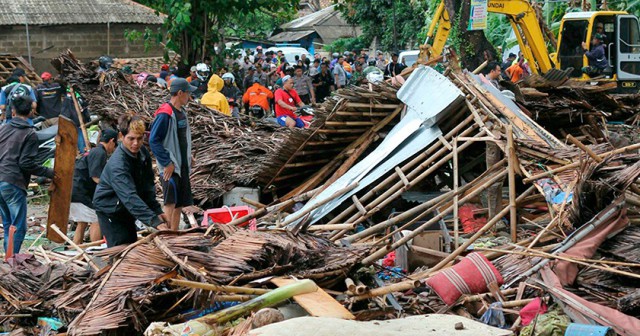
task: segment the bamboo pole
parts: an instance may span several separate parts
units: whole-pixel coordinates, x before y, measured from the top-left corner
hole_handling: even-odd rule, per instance
[[[314,204],[307,209],[298,211],[291,215],[291,217],[280,223],[279,227],[283,227],[290,224],[308,214],[312,211],[335,199],[352,190],[358,186],[358,182],[351,184],[348,186],[337,191],[330,196]]]
[[[253,295],[260,295],[265,294],[271,291],[267,289],[254,288],[233,286],[224,286],[192,281],[177,279],[169,279],[169,283],[173,285],[184,287],[200,289],[217,292],[235,293]]]
[[[85,149],[87,152],[90,148],[90,142],[89,138],[83,118],[82,114],[82,110],[77,100],[74,89],[71,87],[69,87],[69,91],[71,95],[78,118],[82,133],[83,137],[85,141]]]
[[[355,229],[356,226],[353,224],[331,224],[327,225],[312,225],[306,230],[309,231],[320,231],[339,230],[351,230]]]
[[[453,204],[454,208],[453,211],[454,245],[457,249],[459,245],[459,196],[458,192],[459,186],[459,173],[458,150],[458,141],[457,137],[453,139],[453,185],[454,193]]]
[[[384,241],[392,235],[405,229],[427,215],[434,212],[442,203],[449,200],[455,195],[454,191],[450,191],[427,202],[421,204],[397,216],[368,228],[344,239],[349,242],[360,241],[368,237],[377,232],[392,226],[402,221],[412,218],[408,223],[381,238],[380,241]],[[503,164],[504,160],[502,160],[488,170],[482,175],[472,182],[457,191],[457,194],[464,193],[473,186],[479,184],[483,180],[489,177],[491,172]],[[469,195],[465,196],[461,202],[463,203],[472,198],[485,189],[481,187],[475,190]],[[447,207],[445,211],[434,218],[442,219],[453,207],[452,205]],[[504,172],[498,174],[490,179],[494,183],[504,175]],[[433,217],[426,227],[436,222]],[[484,182],[481,186],[487,186]]]
[[[570,134],[568,135],[567,136],[567,140],[585,152],[592,158],[597,162],[602,162],[603,158],[598,155],[590,148],[585,145],[577,139]]]
[[[570,164],[553,169],[549,170],[549,171],[533,175],[523,180],[524,183],[529,183],[535,180],[542,178],[549,177],[557,173],[577,168],[580,166],[580,162],[577,161]],[[629,152],[640,149],[640,143],[631,145],[611,151],[607,152],[602,155],[603,158],[607,158],[608,156],[626,153]]]
[[[59,235],[71,246],[79,252],[94,270],[95,271],[99,271],[100,269],[86,253],[85,251],[76,244],[63,233],[56,224],[53,224],[49,227],[53,230]]]
[[[363,222],[372,215],[392,202],[400,196],[405,191],[410,188],[405,187],[403,181],[398,181],[393,187],[382,194],[373,201],[366,207],[369,210],[366,216],[360,216],[357,214],[352,217],[353,221],[350,220],[346,223],[352,223],[359,224]],[[409,181],[410,182],[410,186],[415,185],[429,176],[452,158],[453,154],[450,152],[436,162],[432,163],[441,155],[444,154],[448,151],[446,148],[442,148],[441,150],[424,163],[415,169],[411,173],[418,171],[423,171],[419,175]],[[472,144],[472,142],[466,142],[457,149],[462,151]],[[337,239],[341,237],[341,235],[337,235],[331,238],[333,239]],[[484,134],[483,130],[478,134]],[[442,144],[438,140],[437,144]],[[406,178],[410,178],[408,174]]]
[[[472,244],[479,238],[483,235],[497,223],[504,216],[509,212],[509,208],[504,208],[493,218],[479,230],[470,238],[461,245],[446,258],[430,269],[428,271],[412,275],[411,278],[421,278],[427,275],[432,274],[442,269],[446,265],[453,260],[463,252]]]
[[[428,160],[432,155],[442,144],[438,142],[433,144],[433,145],[400,168],[401,170],[406,171],[426,160]],[[392,174],[363,196],[359,198],[361,202],[367,201],[378,193],[383,187],[388,185],[397,178],[397,175]],[[357,210],[354,204],[350,206],[328,223],[329,224],[333,224],[342,223],[345,218],[352,212]],[[461,124],[457,126],[444,137],[446,138],[450,138],[469,124],[473,120],[473,116],[468,116]],[[474,124],[468,128],[471,129],[462,133],[470,134],[477,125]],[[414,176],[410,172],[409,176],[410,178]]]
[[[362,264],[370,264],[382,257],[387,253],[403,245],[423,231],[432,224],[440,220],[445,216],[452,211],[452,205],[433,218],[389,246],[382,248],[370,255],[362,261]],[[446,258],[431,269],[434,272],[453,260],[460,254],[470,245],[502,218],[509,208],[504,208],[499,214],[501,215],[495,217],[467,241]],[[501,171],[482,185],[486,187],[475,189],[474,192],[464,197],[461,201],[462,204],[483,191],[489,186],[505,176],[507,172]],[[426,216],[429,212],[424,212],[421,216]]]
[[[507,147],[508,171],[509,204],[510,214],[510,223],[511,239],[515,244],[517,241],[517,209],[516,194],[515,181],[516,155],[514,146],[512,125],[508,124],[506,127]]]

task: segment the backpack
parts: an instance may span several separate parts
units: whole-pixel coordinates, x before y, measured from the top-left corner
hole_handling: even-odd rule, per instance
[[[11,119],[11,114],[14,100],[19,97],[25,96],[29,96],[30,92],[28,87],[20,83],[17,83],[12,86],[5,89],[7,99],[5,111],[7,111],[7,119]]]

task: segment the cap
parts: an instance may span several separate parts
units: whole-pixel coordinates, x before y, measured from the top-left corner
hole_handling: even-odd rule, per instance
[[[508,57],[511,58],[516,58],[517,56],[517,55],[513,53],[509,53]]]
[[[52,75],[48,72],[44,72],[39,76],[44,80],[48,80],[52,78]]]
[[[290,79],[291,79],[293,78],[289,75],[287,75],[282,78],[282,82],[283,84],[289,80]]]
[[[604,40],[604,35],[602,34],[596,33],[594,36],[594,38],[599,40],[602,41]]]
[[[172,94],[180,91],[187,92],[193,92],[197,90],[197,88],[191,85],[190,84],[186,79],[182,78],[176,78],[171,81],[170,87],[170,91]]]
[[[256,49],[261,50],[262,50],[262,46],[259,45],[259,47],[258,45]]]
[[[18,77],[25,76],[26,74],[25,70],[21,68],[15,68],[12,73],[12,75]]]
[[[161,70],[166,71],[170,70],[169,69],[169,65],[168,64],[164,64],[161,66]]]
[[[192,66],[190,69],[190,72],[197,72],[197,70],[196,66]]]
[[[102,142],[108,143],[111,139],[116,139],[117,141],[118,134],[119,133],[112,129],[104,129],[106,130],[102,130],[102,132],[100,140]]]

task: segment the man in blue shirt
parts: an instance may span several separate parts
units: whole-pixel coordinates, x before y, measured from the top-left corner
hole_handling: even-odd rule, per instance
[[[194,205],[191,192],[190,177],[192,160],[191,149],[191,133],[186,112],[184,108],[188,103],[195,88],[182,78],[176,78],[171,82],[170,89],[171,96],[170,101],[160,106],[154,115],[155,119],[152,124],[149,142],[151,149],[157,160],[162,182],[164,203],[164,212],[169,220],[169,227],[173,230],[177,230],[179,225],[182,207]]]
[[[585,41],[582,44],[582,46],[584,53],[587,57],[589,62],[589,66],[582,68],[582,72],[586,74],[591,77],[595,77],[601,75],[604,70],[608,67],[608,60],[606,59],[604,45],[602,44],[604,37],[602,34],[596,33],[593,38],[591,42],[591,50],[587,50]]]
[[[32,87],[24,83],[26,80],[26,74],[24,70],[20,68],[16,68],[7,80],[8,84],[0,89],[0,112],[2,112],[1,118],[5,119],[8,124],[12,117],[12,108],[13,102],[17,97],[28,96],[31,98],[32,104],[32,113],[36,111],[37,103],[37,99],[34,91]],[[31,118],[26,121],[32,125]]]

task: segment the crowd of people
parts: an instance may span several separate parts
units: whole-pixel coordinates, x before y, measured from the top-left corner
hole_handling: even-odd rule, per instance
[[[359,85],[371,81],[399,75],[407,66],[398,61],[398,55],[393,53],[389,63],[382,52],[377,52],[375,57],[370,57],[365,50],[347,51],[343,53],[333,53],[330,59],[317,54],[311,58],[304,53],[294,56],[294,60],[288,60],[282,51],[265,51],[259,46],[254,50],[247,50],[244,56],[234,58],[230,56],[226,58],[224,65],[216,69],[212,67],[211,60],[206,58],[200,63],[189,67],[185,65],[173,67],[164,64],[156,76],[145,73],[136,76],[137,82],[152,81],[163,87],[168,87],[175,78],[183,78],[198,89],[191,95],[203,105],[216,110],[226,115],[237,117],[242,113],[260,118],[273,117],[280,125],[290,127],[304,127],[309,124],[300,118],[299,111],[301,107],[322,102],[333,92],[350,84]]]

